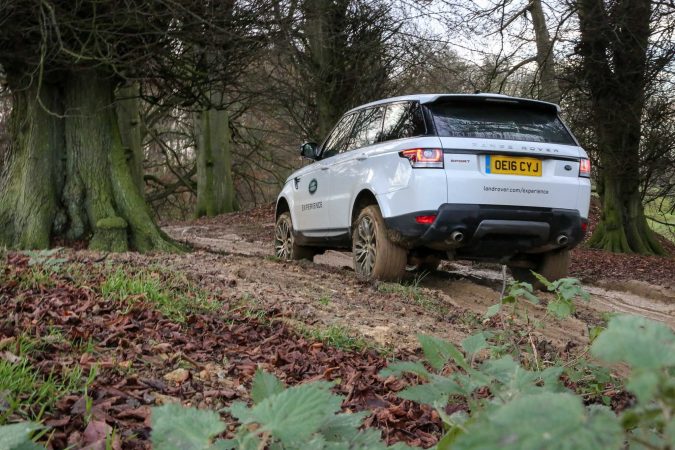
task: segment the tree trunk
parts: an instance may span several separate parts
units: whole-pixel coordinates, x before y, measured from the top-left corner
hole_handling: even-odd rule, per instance
[[[158,250],[177,251],[181,248],[175,244],[156,226],[132,176],[120,135],[113,99],[114,84],[111,78],[94,70],[81,70],[69,74],[64,83],[62,99],[58,94],[58,90],[48,85],[42,87],[40,96],[49,113],[37,101],[37,88],[32,86],[24,90],[16,89],[14,108],[12,112],[13,142],[9,160],[0,176],[0,190],[4,193],[0,206],[0,243],[15,248],[48,248],[50,236],[63,235],[69,239],[90,239],[90,248],[105,251],[124,251],[130,246],[141,251]],[[58,214],[62,207],[66,214]],[[61,177],[65,171],[64,184]]]
[[[116,94],[116,109],[121,138],[126,157],[131,173],[133,179],[140,193],[144,195],[143,166],[144,154],[143,156],[141,121],[139,99],[139,87],[137,83],[132,83],[118,88]]]
[[[209,109],[198,114],[195,120],[195,132],[197,139],[198,152],[197,157],[197,204],[195,212],[196,217],[207,216],[211,217],[220,214],[233,211],[235,205],[234,188],[231,163],[231,144],[228,113],[223,110]]]
[[[305,0],[303,4],[305,11],[305,31],[313,73],[317,83],[313,90],[315,94],[317,128],[318,138],[325,138],[341,115],[342,111],[337,110],[336,106],[341,103],[334,98],[340,86],[339,62],[333,59],[337,37],[330,34],[335,25],[330,21],[335,20],[336,13],[332,10],[340,6],[324,0]]]
[[[561,93],[557,77],[555,71],[555,64],[553,54],[553,43],[549,34],[542,6],[541,0],[531,0],[529,7],[534,27],[537,50],[537,63],[539,68],[540,76],[541,91],[540,99],[546,101],[558,104],[561,102]]]
[[[583,59],[583,73],[590,91],[593,122],[600,155],[601,171],[598,183],[598,190],[602,200],[603,213],[590,241],[592,247],[618,252],[632,252],[650,254],[664,253],[647,224],[639,190],[641,123],[645,103],[646,57],[650,32],[651,0],[621,0],[615,6],[611,17],[602,0],[578,0],[578,11],[581,35],[580,49]]]
[[[39,91],[39,101],[37,86],[15,89],[9,129],[11,142],[0,178],[0,244],[12,248],[35,249],[48,247],[53,226],[60,229],[63,225],[63,214],[57,221],[58,199],[62,183],[62,159],[64,152],[64,142],[63,123],[56,115],[62,112],[60,106],[60,93],[58,87],[50,84],[43,84]]]

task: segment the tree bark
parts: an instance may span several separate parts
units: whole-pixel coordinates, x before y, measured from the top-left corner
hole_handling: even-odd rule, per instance
[[[328,134],[342,113],[335,107],[341,103],[335,100],[335,94],[341,90],[340,62],[334,59],[334,55],[336,43],[335,29],[335,21],[338,14],[333,10],[341,6],[324,0],[305,0],[303,4],[305,11],[305,31],[312,68],[317,84],[313,90],[316,96],[317,122],[316,128],[318,135],[322,138]]]
[[[63,123],[56,115],[62,113],[60,106],[60,92],[56,85],[44,84],[39,88],[35,86],[17,88],[13,94],[13,108],[11,114],[9,131],[11,142],[0,178],[0,244],[12,248],[32,249],[45,248],[49,246],[52,228],[63,228],[63,215],[58,213],[58,198],[62,184],[62,159],[64,152],[64,136]]]
[[[40,90],[41,103],[37,101],[37,87],[31,85],[24,90],[16,90],[13,113],[13,142],[9,160],[0,176],[0,189],[3,193],[3,199],[0,203],[0,244],[15,248],[47,248],[51,237],[62,235],[69,239],[90,239],[90,248],[105,251],[124,251],[130,246],[140,251],[160,250],[173,251],[181,250],[155,224],[133,178],[122,142],[114,105],[114,83],[112,78],[94,69],[82,69],[68,74],[62,86],[63,95],[54,87],[44,84]]]
[[[590,241],[590,246],[616,252],[631,252],[647,254],[659,254],[664,253],[647,224],[639,190],[639,156],[642,114],[644,110],[648,44],[650,33],[651,0],[621,0],[615,6],[611,18],[602,0],[578,0],[581,41],[580,49],[583,59],[583,73],[590,91],[593,122],[599,149],[601,166],[598,186],[603,208],[601,219]]]
[[[137,83],[120,86],[116,92],[116,110],[122,143],[127,161],[130,168],[131,174],[137,187],[142,195],[144,194],[143,167],[143,160],[142,135],[139,99],[139,87]]]
[[[232,170],[231,143],[228,113],[224,110],[209,109],[199,113],[195,121],[195,133],[197,137],[197,203],[195,211],[195,217],[211,216],[233,211],[235,204],[234,188]]]
[[[541,89],[540,99],[546,101],[558,104],[561,102],[561,93],[557,77],[555,71],[555,63],[553,55],[553,43],[550,36],[543,11],[541,0],[531,0],[529,7],[534,27],[537,50],[537,63],[539,68]]]

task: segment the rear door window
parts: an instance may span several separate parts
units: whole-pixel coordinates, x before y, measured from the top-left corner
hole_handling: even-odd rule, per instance
[[[482,102],[449,102],[428,105],[438,136],[510,140],[571,145],[576,145],[572,137],[554,111],[543,109],[511,104],[493,104]]]
[[[354,125],[352,132],[352,136],[345,151],[349,151],[355,149],[372,145],[379,141],[382,136],[382,126],[384,114],[384,107],[375,107],[360,111]]]
[[[352,127],[356,118],[356,114],[350,114],[345,116],[340,120],[331,133],[324,144],[321,155],[323,159],[328,158],[337,154],[345,149],[349,139]]]
[[[412,137],[426,134],[426,128],[423,115],[422,110],[418,102],[400,102],[387,105],[384,120],[382,140],[392,140]]]

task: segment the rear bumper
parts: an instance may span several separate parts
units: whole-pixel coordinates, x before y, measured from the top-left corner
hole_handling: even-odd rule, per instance
[[[391,239],[408,248],[425,247],[443,251],[452,250],[459,256],[493,259],[507,258],[519,253],[538,253],[564,247],[571,248],[577,245],[584,237],[583,225],[587,220],[581,218],[578,211],[565,209],[507,206],[460,204],[444,204],[436,211],[421,211],[384,219]],[[434,222],[429,225],[418,224],[414,218],[421,215],[436,215]],[[453,238],[453,232],[461,232],[463,237],[460,242]],[[560,236],[565,236],[564,244],[558,240]]]

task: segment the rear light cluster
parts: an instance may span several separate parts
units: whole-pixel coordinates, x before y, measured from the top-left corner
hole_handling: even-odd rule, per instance
[[[579,174],[580,177],[585,177],[589,178],[591,174],[591,163],[589,159],[580,159]]]
[[[408,159],[412,167],[417,168],[444,168],[443,157],[443,151],[440,149],[410,149],[399,152],[399,155],[404,158]]]
[[[416,220],[417,223],[422,224],[428,225],[432,224],[435,220],[437,216],[435,215],[422,215],[420,216],[416,216],[415,220]]]

